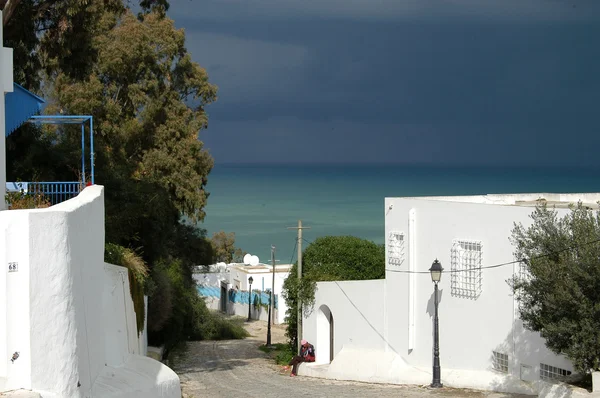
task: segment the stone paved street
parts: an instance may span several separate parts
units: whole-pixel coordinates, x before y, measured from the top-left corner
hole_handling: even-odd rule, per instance
[[[263,336],[264,329],[259,322],[254,322],[249,331],[262,338],[253,337],[243,340],[191,342],[184,353],[177,355],[169,365],[179,374],[185,397],[209,398],[254,397],[258,398],[307,397],[317,398],[322,397],[359,397],[363,398],[408,397],[427,397],[431,396],[446,397],[509,397],[509,395],[450,389],[433,390],[412,386],[398,386],[336,381],[302,377],[292,378],[280,372],[281,367],[274,364],[258,347],[264,343]],[[281,330],[274,330],[274,342],[283,339]]]

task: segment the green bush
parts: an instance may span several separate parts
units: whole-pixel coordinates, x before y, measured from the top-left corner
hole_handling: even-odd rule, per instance
[[[209,310],[204,301],[199,295],[189,267],[184,265],[180,260],[163,261],[156,264],[151,274],[152,282],[148,313],[149,325],[149,345],[164,346],[164,356],[168,356],[170,351],[184,341],[189,340],[208,340],[239,339],[249,336],[243,326],[243,318],[228,318],[221,314]]]
[[[321,281],[354,280],[380,279],[385,277],[385,246],[367,240],[351,236],[326,236],[318,238],[306,247],[303,253],[303,274],[300,284],[297,277],[297,264],[293,265],[288,276],[284,282],[282,295],[286,302],[288,307],[285,320],[287,325],[286,335],[292,348],[297,346],[297,313],[298,309],[297,298],[300,297],[303,312],[307,315],[313,310],[316,282]]]
[[[194,306],[194,328],[189,340],[215,340],[238,339],[242,339],[249,336],[249,335],[243,326],[244,318],[238,317],[233,318],[227,317],[221,313],[212,311],[208,309],[202,297],[197,296]]]
[[[282,365],[287,365],[295,355],[295,350],[288,344],[276,343],[278,344],[274,344],[270,347],[263,345],[259,347],[260,350],[270,355],[271,358],[275,360],[277,364]]]

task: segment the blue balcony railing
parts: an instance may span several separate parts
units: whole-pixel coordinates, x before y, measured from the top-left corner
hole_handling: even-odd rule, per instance
[[[82,182],[6,182],[6,192],[20,192],[24,195],[41,195],[53,205],[66,201],[78,195],[82,187]]]

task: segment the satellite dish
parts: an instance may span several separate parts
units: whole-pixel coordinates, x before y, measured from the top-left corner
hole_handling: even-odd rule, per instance
[[[252,256],[252,255],[248,253],[246,254],[245,255],[243,259],[243,263],[246,264],[250,264]]]
[[[253,266],[255,266],[259,264],[259,260],[258,256],[253,255],[250,257],[250,261],[249,264]]]

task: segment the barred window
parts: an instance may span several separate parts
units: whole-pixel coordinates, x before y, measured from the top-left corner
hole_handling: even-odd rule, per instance
[[[545,380],[562,380],[571,375],[573,373],[567,370],[541,363],[540,362],[540,379]]]
[[[482,289],[482,243],[479,241],[463,240],[454,240],[451,252],[451,295],[462,298],[473,299],[477,299],[481,293]]]
[[[403,232],[393,231],[389,233],[388,242],[388,264],[392,266],[400,266],[403,264],[405,255],[405,236]]]
[[[493,355],[492,359],[493,365],[494,370],[504,373],[508,373],[508,355],[500,352],[493,351]]]

